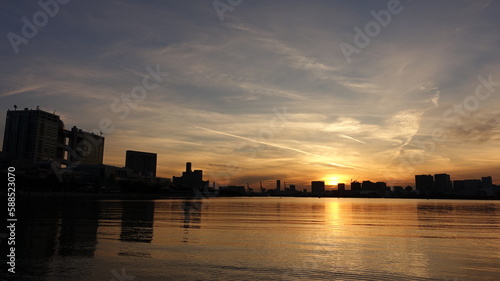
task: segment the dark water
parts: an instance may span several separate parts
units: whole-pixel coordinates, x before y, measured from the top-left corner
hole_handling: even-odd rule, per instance
[[[5,266],[1,276],[6,280],[242,280],[500,280],[500,202],[490,201],[305,198],[214,198],[202,200],[101,201],[68,200],[64,202],[41,199],[22,202],[16,234],[16,274],[6,273]]]

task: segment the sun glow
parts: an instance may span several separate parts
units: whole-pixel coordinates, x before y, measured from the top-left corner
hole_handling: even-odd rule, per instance
[[[324,180],[326,185],[337,185],[339,182],[339,177],[331,175],[330,175],[324,178]]]

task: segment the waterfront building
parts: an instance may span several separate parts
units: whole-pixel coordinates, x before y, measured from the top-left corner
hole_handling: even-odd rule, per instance
[[[68,151],[67,156],[67,162],[69,166],[80,165],[100,165],[103,163],[104,143],[104,137],[97,135],[93,133],[87,132],[74,126],[71,130],[64,130],[65,135],[67,144],[66,149]]]
[[[434,180],[432,175],[415,175],[415,182],[416,190],[422,195],[429,195],[434,192]]]
[[[65,144],[64,125],[59,116],[38,109],[32,110],[26,108],[23,110],[7,110],[3,144],[3,152],[7,152],[12,162],[19,166],[30,166],[37,162],[46,161],[55,161],[64,162],[64,148]]]
[[[191,167],[191,162],[187,162],[186,165],[186,171],[182,173],[182,177],[173,177],[173,183],[179,186],[187,188],[199,188],[207,186],[208,188],[209,181],[204,181],[203,178],[203,171],[201,170],[195,170],[193,171]]]
[[[143,152],[127,150],[126,153],[126,160],[125,167],[132,169],[133,173],[149,177],[156,177],[157,155],[156,153]]]
[[[451,192],[452,188],[452,182],[450,178],[450,175],[446,174],[435,174],[434,177],[434,182],[435,192],[438,193],[443,194],[447,194]]]
[[[311,192],[314,193],[324,193],[325,191],[325,182],[323,181],[312,181],[311,184]]]

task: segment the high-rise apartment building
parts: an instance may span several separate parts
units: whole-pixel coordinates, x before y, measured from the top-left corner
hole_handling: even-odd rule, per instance
[[[435,190],[437,193],[446,194],[450,193],[452,190],[452,182],[450,178],[450,175],[446,174],[435,174],[434,177]]]
[[[422,195],[428,195],[434,191],[434,179],[432,175],[415,175],[415,180],[416,190]]]
[[[64,125],[59,116],[38,109],[32,110],[26,108],[23,110],[8,110],[6,120],[3,144],[3,151],[9,154],[10,159],[21,165],[29,165],[36,162],[47,161],[55,161],[64,162],[64,148],[65,144]]]
[[[325,192],[325,182],[323,181],[312,181],[311,184],[311,192],[314,193],[321,193]]]
[[[8,110],[5,127],[3,146],[3,152],[7,153],[10,160],[20,165],[30,165],[37,162],[54,161],[71,166],[82,165],[95,165],[102,164],[104,147],[104,137],[83,131],[75,127],[69,131],[64,129],[64,124],[58,115],[53,114],[43,111],[38,108],[34,110],[26,108],[23,110]]]
[[[77,165],[100,165],[103,163],[104,143],[104,137],[97,135],[93,133],[86,132],[74,126],[71,130],[65,130],[65,136],[67,139],[67,147],[68,152],[67,157],[67,161],[68,165],[72,166]]]
[[[126,153],[126,160],[125,167],[132,169],[133,173],[145,176],[156,177],[157,155],[156,153],[152,153],[135,151],[127,150]]]

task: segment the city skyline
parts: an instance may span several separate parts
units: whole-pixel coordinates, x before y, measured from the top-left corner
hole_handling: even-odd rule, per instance
[[[180,3],[169,1],[151,3],[121,2],[99,3],[99,10],[89,3],[72,1],[58,6],[58,10],[28,41],[14,48],[7,34],[23,35],[23,16],[32,23],[34,13],[45,10],[36,3],[6,3],[2,11],[1,70],[0,113],[15,106],[40,109],[60,115],[67,129],[77,126],[85,131],[99,133],[104,119],[106,144],[103,163],[122,167],[125,162],[125,150],[150,151],[158,155],[157,176],[164,177],[176,176],[186,161],[194,162],[210,181],[228,179],[228,183],[265,182],[270,188],[278,178],[303,187],[313,181],[324,181],[327,186],[348,182],[354,178],[385,182],[389,185],[413,185],[415,175],[447,173],[454,179],[469,179],[492,176],[494,183],[499,184],[500,104],[500,66],[498,25],[500,3],[489,1],[400,2],[380,1],[361,3],[347,1],[306,3],[295,0],[286,4],[244,1],[221,15],[209,0],[205,3]],[[364,37],[372,22],[378,23],[379,31],[361,45],[355,43]],[[5,113],[0,116],[0,136],[3,140]]]
[[[42,110],[37,107],[34,111],[27,108],[18,111],[17,106],[12,110],[7,111],[6,126],[2,157],[15,167],[28,170],[32,167],[51,166],[51,170],[59,179],[61,184],[63,180],[62,175],[73,170],[86,173],[90,170],[114,171],[101,179],[117,177],[127,179],[132,173],[145,179],[151,179],[156,178],[157,160],[157,154],[150,152],[126,150],[125,165],[113,166],[108,165],[102,161],[103,157],[105,138],[78,128],[74,126],[69,130],[65,129],[63,120],[57,115]],[[415,190],[425,195],[446,194],[454,194],[473,196],[481,190],[488,193],[495,193],[492,176],[470,179],[452,179],[449,174],[427,175],[415,175]],[[245,192],[245,186],[237,185],[226,178],[222,183],[216,178],[211,178],[207,181],[203,181],[203,170],[192,170],[192,162],[186,162],[186,168],[181,177],[171,176],[160,178],[179,186],[198,188],[203,187],[208,188],[211,180],[213,189],[224,187],[226,191],[236,188],[240,192]],[[358,183],[359,176],[350,179],[349,190],[354,191],[374,192],[382,196],[388,191],[403,190],[403,186],[388,186],[386,182],[380,181],[363,180]],[[345,182],[317,181],[312,180],[310,186],[310,192],[318,194],[335,190],[345,190]],[[296,183],[286,184],[286,178],[281,188],[281,179],[277,179],[275,189],[264,188],[259,180],[260,191],[268,190],[289,195],[297,194]],[[246,187],[247,191],[254,192],[248,181]],[[60,170],[62,166],[70,169],[64,171]],[[413,184],[406,187],[413,191]],[[99,180],[93,184],[99,186]],[[85,181],[74,181],[80,184]]]

